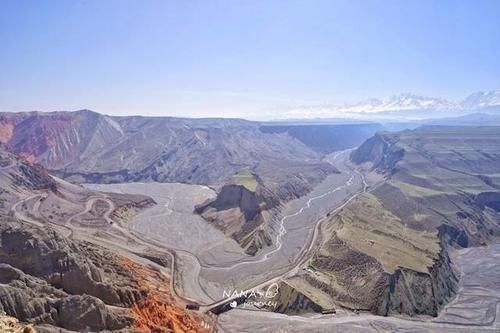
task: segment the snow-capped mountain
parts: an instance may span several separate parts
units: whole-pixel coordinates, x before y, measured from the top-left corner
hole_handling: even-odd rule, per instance
[[[454,102],[441,98],[421,96],[413,94],[402,94],[380,99],[375,98],[366,100],[358,103],[341,106],[332,105],[328,106],[306,106],[290,109],[281,115],[284,118],[292,118],[296,119],[303,118],[315,118],[346,117],[358,119],[385,119],[416,120],[430,118],[436,118],[462,116],[466,114],[482,112],[489,112],[500,113],[500,90],[495,91],[481,92],[473,93],[461,102]]]
[[[500,90],[496,90],[498,91],[478,92],[474,93],[468,96],[460,105],[465,109],[472,110],[497,106],[500,106]]]
[[[381,99],[371,99],[359,103],[338,108],[337,111],[349,113],[373,113],[412,110],[422,110],[426,109],[441,110],[448,110],[456,108],[456,104],[440,98],[425,97],[412,94],[401,94]]]

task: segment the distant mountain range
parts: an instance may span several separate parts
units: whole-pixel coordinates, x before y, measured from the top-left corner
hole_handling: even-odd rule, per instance
[[[0,143],[30,163],[39,163],[55,175],[75,183],[170,182],[202,184],[221,189],[215,201],[203,204],[196,212],[239,242],[248,254],[254,254],[263,247],[272,244],[269,222],[277,215],[281,203],[303,196],[328,176],[339,171],[323,158],[329,153],[357,146],[384,127],[374,123],[317,125],[313,124],[289,125],[255,122],[238,119],[195,119],[164,117],[143,117],[135,116],[113,117],[86,110],[73,112],[40,112],[0,113]]]
[[[472,94],[465,99],[460,105],[463,109],[476,109],[492,107],[496,106],[500,106],[500,91],[490,91],[488,92],[479,92]]]
[[[489,112],[500,113],[500,90],[484,92],[477,92],[470,95],[460,102],[455,102],[440,98],[421,96],[413,94],[404,94],[396,95],[380,99],[369,99],[358,103],[341,106],[329,106],[297,108],[289,111],[284,117],[291,116],[295,118],[305,117],[310,119],[314,118],[337,117],[341,116],[362,119],[417,119],[434,118],[456,116],[480,112]]]
[[[425,109],[448,110],[456,108],[458,105],[444,99],[420,96],[412,94],[401,94],[381,99],[371,99],[352,105],[339,108],[339,111],[350,113],[374,113],[396,111]]]
[[[29,161],[39,163],[58,175],[79,183],[86,182],[108,183],[134,181],[182,182],[202,184],[212,184],[224,182],[243,169],[257,170],[265,165],[277,170],[276,175],[285,174],[279,166],[285,160],[297,170],[299,164],[306,169],[322,169],[322,158],[324,154],[357,146],[377,131],[382,129],[381,125],[368,123],[331,125],[318,127],[313,124],[297,126],[254,122],[237,119],[195,119],[164,117],[113,117],[86,110],[72,112],[42,112],[0,113],[0,141]],[[308,185],[298,173],[296,180]]]

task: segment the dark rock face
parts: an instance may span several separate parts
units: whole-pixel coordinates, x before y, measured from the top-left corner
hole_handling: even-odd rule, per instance
[[[475,203],[479,205],[481,208],[488,207],[498,212],[500,212],[500,192],[483,192],[478,194],[475,198]]]
[[[86,243],[79,244],[64,238],[55,231],[47,230],[16,222],[8,222],[7,217],[3,217],[0,226],[0,310],[20,320],[37,324],[46,324],[73,330],[116,330],[128,327],[134,319],[126,308],[143,298],[143,292],[132,283],[133,279],[119,264],[110,253]]]
[[[47,171],[47,170],[40,165],[35,163],[31,163],[11,152],[6,145],[0,143],[0,167],[5,167],[6,169],[4,172],[8,174],[11,179],[12,185],[30,190],[49,190],[56,191],[57,189],[56,183]]]
[[[455,227],[447,224],[444,224],[438,227],[438,232],[448,245],[463,247],[468,247],[469,243],[469,238],[464,230]]]
[[[372,162],[374,168],[391,172],[396,165],[404,156],[404,149],[398,147],[393,144],[395,139],[383,137],[383,134],[377,134],[364,142],[360,147],[351,153],[351,160],[355,163],[359,164],[367,162]]]
[[[384,297],[375,312],[382,315],[399,314],[417,315],[422,314],[426,315],[437,316],[440,309],[453,298],[458,288],[459,276],[455,271],[447,254],[446,250],[441,250],[439,256],[432,267],[430,268],[429,273],[424,273],[402,268],[397,270],[392,274],[388,276],[387,282],[387,286]]]
[[[452,266],[446,250],[442,250],[432,266],[427,273],[419,272],[406,268],[398,268],[392,273],[385,272],[380,263],[372,257],[349,247],[346,243],[334,236],[329,242],[329,250],[333,254],[328,256],[317,256],[312,263],[315,269],[335,275],[337,285],[333,286],[316,279],[308,274],[305,281],[328,294],[334,295],[335,302],[346,308],[369,311],[379,315],[403,314],[412,315],[425,315],[436,316],[441,307],[452,299],[457,291],[459,278]]]
[[[315,150],[324,153],[329,153],[350,148],[357,146],[370,137],[377,131],[382,130],[382,126],[378,124],[336,124],[332,125],[328,124],[314,125],[309,125],[304,124],[300,125],[265,125],[260,127],[260,131],[264,133],[285,133],[298,140]]]
[[[243,186],[237,185],[224,185],[215,199],[210,203],[197,207],[195,211],[198,213],[202,213],[206,208],[210,207],[220,211],[221,210],[225,210],[233,208],[239,208],[244,215],[247,221],[253,220],[261,211],[261,207],[260,203],[262,200],[255,192],[251,192]]]
[[[13,175],[15,185],[22,186],[34,190],[50,189],[48,190],[56,191],[57,187],[56,183],[48,173],[41,166],[37,165],[28,166],[24,164],[20,165],[21,176]]]
[[[199,214],[210,223],[214,223],[214,225],[232,237],[241,244],[248,254],[255,254],[259,249],[272,244],[271,237],[265,229],[257,228],[265,222],[264,211],[275,208],[279,203],[279,200],[272,196],[263,196],[260,191],[254,193],[241,185],[225,185],[221,189],[216,198],[195,208],[195,213]]]

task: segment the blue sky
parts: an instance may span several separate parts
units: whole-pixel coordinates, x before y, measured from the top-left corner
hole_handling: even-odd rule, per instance
[[[132,114],[186,116],[234,116],[250,118],[263,118],[296,106],[340,104],[406,92],[459,100],[474,91],[500,89],[500,1],[425,1],[357,0],[335,1],[138,1],[67,1],[19,1],[0,1],[0,111],[91,109],[102,113],[126,115]]]

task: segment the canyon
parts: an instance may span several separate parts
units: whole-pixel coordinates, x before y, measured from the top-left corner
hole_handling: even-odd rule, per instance
[[[7,322],[16,317],[20,324],[40,332],[99,330],[153,332],[247,331],[256,328],[244,318],[253,316],[277,329],[299,320],[320,325],[342,322],[348,332],[358,322],[397,328],[410,324],[407,318],[436,318],[466,333],[468,319],[462,322],[451,315],[469,301],[463,279],[472,279],[495,295],[495,264],[487,278],[476,277],[464,261],[473,266],[477,251],[493,251],[483,259],[495,258],[500,228],[499,196],[500,180],[500,129],[494,126],[451,126],[425,125],[412,130],[388,132],[379,124],[278,124],[231,119],[194,119],[150,117],[112,117],[86,111],[71,112],[0,114],[0,185],[1,240],[0,247],[2,308]],[[227,290],[253,290],[272,286],[279,290],[272,307],[255,308],[260,299],[227,296]],[[496,315],[490,322],[478,322],[478,329],[498,326]],[[430,328],[439,330],[441,324],[426,321]],[[403,319],[380,321],[378,315]],[[483,310],[493,312],[494,301]]]

